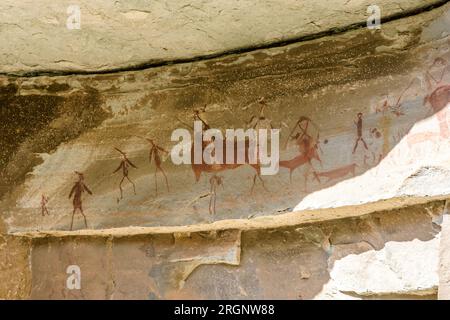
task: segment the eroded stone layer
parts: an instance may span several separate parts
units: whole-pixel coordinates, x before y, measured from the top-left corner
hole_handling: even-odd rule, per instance
[[[372,2],[368,0],[349,1],[267,0],[262,1],[246,0],[209,1],[205,0],[145,0],[135,1],[117,0],[113,2],[106,0],[89,1],[81,0],[71,3],[41,0],[38,7],[33,0],[5,0],[0,3],[0,37],[2,44],[0,48],[0,73],[29,74],[44,72],[96,72],[133,67],[141,64],[158,63],[181,59],[189,59],[224,53],[229,51],[252,48],[348,28],[354,25],[364,25],[369,15],[367,11]],[[389,19],[441,4],[446,0],[378,0],[377,4],[383,19]]]
[[[439,201],[423,206],[412,207],[353,218],[274,229],[245,231],[231,230],[185,234],[166,234],[115,238],[111,237],[75,236],[34,239],[31,260],[33,277],[32,282],[31,298],[48,299],[295,299],[319,299],[425,298],[436,298],[438,284],[440,224],[445,203]],[[68,290],[66,284],[69,275],[65,272],[70,265],[80,266],[81,290]]]

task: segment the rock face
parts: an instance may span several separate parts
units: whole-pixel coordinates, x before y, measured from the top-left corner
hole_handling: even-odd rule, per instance
[[[443,202],[353,218],[283,228],[245,231],[231,230],[185,234],[159,234],[118,237],[104,237],[98,238],[75,236],[42,238],[34,240],[31,261],[33,276],[31,298],[44,299],[65,299],[70,298],[103,299],[250,299],[377,298],[391,295],[412,298],[436,297],[439,279],[438,268],[440,226],[432,223],[432,214],[438,217],[443,213]],[[81,270],[81,290],[67,290],[66,285],[66,268],[71,265],[78,265]]]
[[[20,74],[39,72],[105,71],[150,63],[160,63],[169,60],[179,60],[219,54],[244,48],[255,47],[316,35],[322,32],[344,29],[350,26],[365,23],[368,16],[367,9],[372,3],[368,0],[346,1],[270,0],[259,1],[239,0],[217,1],[195,0],[169,1],[165,0],[117,1],[100,0],[95,2],[83,0],[76,2],[76,6],[68,3],[57,3],[49,0],[41,1],[38,8],[32,0],[21,1],[7,0],[0,4],[0,14],[2,47],[0,51],[0,71],[9,73]],[[384,17],[388,19],[446,2],[441,0],[383,0],[377,2]]]
[[[439,267],[439,290],[438,294],[440,299],[450,299],[450,281],[449,258],[450,260],[448,248],[449,244],[449,234],[448,230],[450,222],[449,223],[448,208],[448,202],[447,206],[444,212],[442,224],[442,237],[440,242]]]
[[[31,286],[31,266],[29,261],[31,250],[31,241],[27,239],[23,239],[10,236],[0,236],[0,299],[24,299],[29,298]]]
[[[0,298],[76,299],[235,299],[323,299],[448,298],[446,199],[450,196],[450,130],[448,120],[450,101],[450,5],[437,1],[382,1],[384,21],[379,31],[361,27],[367,18],[365,1],[352,1],[340,6],[343,14],[339,21],[326,18],[333,13],[332,2],[321,11],[322,2],[286,2],[283,11],[253,30],[242,23],[247,2],[233,1],[214,5],[189,1],[177,9],[164,2],[153,2],[145,8],[118,1],[100,15],[95,5],[81,3],[88,9],[81,29],[55,35],[49,25],[61,23],[56,17],[66,9],[49,3],[50,12],[41,19],[8,24],[18,35],[0,51],[0,101],[2,122],[0,144],[0,254],[5,256],[0,265]],[[192,139],[210,129],[217,129],[214,137],[199,145],[201,151],[219,160],[227,129],[254,129],[270,133],[269,151],[275,170],[267,175],[268,166],[261,155],[252,163],[244,140],[231,140],[231,150],[246,151],[243,163],[175,163],[181,146],[188,161],[193,161],[197,146],[179,142],[178,132]],[[84,54],[62,43],[75,41],[109,42],[109,50],[97,45]],[[275,4],[267,1],[253,9],[245,24],[265,19]],[[187,61],[101,75],[101,71],[179,59]],[[31,55],[17,48],[46,48],[49,38],[63,47],[49,54]],[[113,14],[117,18],[103,30],[91,28]],[[30,4],[25,2],[6,11],[9,18]],[[165,28],[176,29],[168,20],[181,24],[176,33],[161,37]],[[35,75],[43,71],[54,73],[81,71],[93,74]],[[293,20],[311,14],[308,22],[295,27]],[[34,30],[37,36],[26,43],[21,35]],[[160,28],[150,30],[156,16],[164,22]],[[138,20],[143,28],[131,36],[130,30]],[[173,21],[163,12],[176,12],[180,17]],[[265,143],[260,139],[257,150],[263,150]],[[5,40],[14,33],[0,32]],[[205,57],[226,52],[222,57]],[[245,47],[245,52],[229,52]],[[265,44],[270,47],[249,50]],[[230,29],[221,28],[226,21]]]

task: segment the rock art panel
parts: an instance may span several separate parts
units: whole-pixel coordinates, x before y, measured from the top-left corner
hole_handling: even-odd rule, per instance
[[[47,77],[1,77],[0,99],[13,125],[3,127],[2,145],[8,146],[1,156],[2,196],[0,206],[8,233],[139,227],[163,227],[227,223],[231,220],[250,225],[255,218],[283,221],[287,213],[300,219],[332,219],[356,214],[351,206],[395,201],[395,207],[444,198],[450,194],[447,110],[449,106],[450,60],[448,28],[449,4],[416,16],[384,24],[381,31],[361,29],[305,42],[207,60],[137,71],[98,75]],[[225,141],[227,129],[257,129],[270,134],[270,144],[258,143],[254,149],[246,139]],[[251,150],[265,150],[261,155],[276,156],[270,149],[279,141],[279,170],[274,175],[264,175],[267,165],[259,152],[255,158]],[[172,155],[174,149],[183,151],[188,162],[196,159],[197,152],[203,156],[201,163],[175,164]],[[191,141],[202,135],[199,145],[171,137],[173,133],[181,129]],[[35,122],[22,118],[21,113],[29,107],[40,120]],[[232,160],[230,164],[216,161],[228,155]],[[279,139],[268,130],[279,129]],[[340,216],[330,209],[342,208]],[[38,112],[45,109],[47,113],[43,118]]]

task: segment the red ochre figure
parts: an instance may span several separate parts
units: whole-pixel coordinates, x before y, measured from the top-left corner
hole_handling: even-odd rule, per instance
[[[238,145],[238,141],[236,139],[233,144],[234,152],[234,159],[233,163],[227,164],[228,163],[216,164],[208,164],[203,162],[199,164],[195,163],[194,150],[194,143],[191,147],[191,165],[197,183],[200,179],[202,172],[212,173],[214,174],[222,171],[235,169],[245,164],[249,165],[255,169],[256,173],[253,178],[253,183],[251,189],[252,194],[258,178],[262,182],[262,186],[267,192],[264,181],[261,177],[261,166],[258,157],[256,163],[250,163],[250,155],[251,149],[249,140],[247,138],[244,143],[244,150],[241,150]],[[203,131],[204,131],[210,128],[209,124],[201,118],[198,110],[194,110],[194,120],[200,120],[203,124]],[[227,151],[226,141],[222,139],[223,149],[223,159],[227,159]],[[238,163],[237,159],[239,152],[243,152],[245,156],[245,160],[244,163]],[[202,141],[202,155],[204,149],[214,140],[213,138],[212,141]],[[256,147],[256,154],[258,154],[258,147]]]
[[[170,153],[164,149],[156,144],[153,139],[146,138],[140,137],[140,138],[145,140],[149,142],[151,147],[150,150],[149,155],[149,159],[150,165],[153,159],[155,163],[155,171],[154,175],[155,181],[155,189],[156,195],[158,194],[157,177],[157,172],[160,171],[163,175],[165,179],[168,193],[169,191],[169,185],[167,176],[161,165],[162,165],[162,162],[160,154],[161,152],[166,154]]]
[[[132,167],[137,169],[137,167],[127,158],[126,153],[115,147],[114,149],[121,153],[123,158],[121,162],[118,167],[113,173],[115,173],[121,169],[122,169],[122,174],[123,176],[119,184],[120,194],[120,199],[123,199],[123,195],[122,184],[125,178],[133,185],[134,194],[136,195],[136,191],[134,182],[128,177],[129,172],[128,170],[129,166],[133,166]]]
[[[45,194],[42,194],[41,199],[41,212],[42,216],[49,215],[49,210],[48,212],[47,206],[49,199]]]
[[[301,166],[305,164],[310,163],[311,159],[308,155],[301,154],[289,160],[283,160],[279,162],[280,167],[283,167],[289,169],[290,178],[290,182],[292,182],[292,174],[294,170]],[[305,174],[305,179],[307,179],[307,174]]]
[[[202,107],[204,108],[199,109],[195,109],[194,112],[193,117],[194,121],[201,121],[204,127],[202,130],[205,131],[210,129],[210,126],[208,124],[200,115],[201,112],[205,112],[206,106]]]
[[[328,178],[328,182],[344,177],[351,173],[353,177],[354,175],[355,177],[355,171],[358,166],[354,163],[352,163],[352,164],[340,167],[339,168],[324,172],[314,172],[316,179],[320,181],[320,177],[323,177]]]
[[[292,182],[292,174],[294,170],[308,163],[314,172],[314,168],[311,161],[314,159],[322,163],[319,153],[319,130],[309,117],[301,116],[294,126],[289,135],[285,145],[286,148],[290,139],[295,139],[300,154],[289,160],[284,160],[280,161],[280,166],[289,169],[290,177],[290,182]],[[309,132],[309,128],[310,124],[313,125],[317,132],[317,137],[313,138]],[[304,172],[305,184],[305,190],[307,189],[308,171]],[[293,133],[297,130],[300,131],[295,134]],[[314,177],[318,180],[316,176]]]
[[[73,211],[70,230],[72,230],[74,217],[76,210],[78,209],[82,215],[83,215],[86,228],[88,227],[86,217],[83,211],[82,204],[82,195],[85,190],[88,194],[92,195],[92,193],[86,185],[85,186],[84,180],[84,176],[82,173],[75,171],[75,172],[78,176],[78,180],[74,185],[71,190],[69,195],[69,199],[73,196]]]
[[[363,119],[362,118],[363,114],[362,113],[358,113],[357,115],[357,119],[355,123],[355,124],[357,128],[357,136],[353,150],[353,154],[355,153],[358,146],[360,140],[363,144],[365,149],[368,150],[368,149],[367,145],[362,136],[363,123]]]
[[[310,123],[314,125],[314,124],[311,119],[305,116],[301,116],[297,121],[294,126],[289,135],[287,141],[286,139],[285,148],[286,148],[288,143],[290,139],[295,139],[297,144],[301,149],[302,145],[302,141],[303,141],[305,137],[307,141],[308,140],[312,139],[312,137],[308,132]],[[298,131],[294,136],[294,133],[297,129],[299,129],[299,133]],[[302,152],[305,150],[299,150]]]

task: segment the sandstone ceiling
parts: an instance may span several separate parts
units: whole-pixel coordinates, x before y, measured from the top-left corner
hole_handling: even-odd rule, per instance
[[[234,0],[220,1],[198,0],[155,0],[111,1],[107,0],[91,1],[82,0],[76,2],[80,9],[81,29],[69,29],[65,26],[69,16],[67,2],[41,0],[37,6],[34,0],[5,0],[0,2],[0,37],[2,44],[0,51],[0,73],[17,74],[44,72],[93,72],[115,70],[143,65],[204,57],[239,50],[271,45],[305,38],[328,32],[338,32],[359,25],[365,25],[368,16],[367,8],[372,4],[372,0],[334,0],[320,1],[298,0]],[[442,0],[381,0],[377,2],[385,21],[447,2]]]

